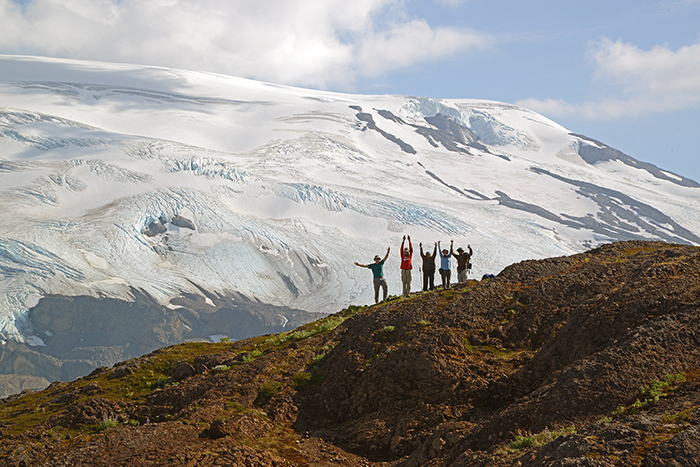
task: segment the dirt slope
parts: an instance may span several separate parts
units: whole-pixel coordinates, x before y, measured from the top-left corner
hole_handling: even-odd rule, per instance
[[[353,307],[293,331],[232,343],[176,345],[96,372],[72,383],[55,383],[44,391],[6,399],[0,407],[0,465],[269,466],[629,466],[700,466],[700,248],[662,243],[627,242],[608,245],[580,255],[514,264],[491,280],[466,282],[452,289],[426,293],[370,307]]]

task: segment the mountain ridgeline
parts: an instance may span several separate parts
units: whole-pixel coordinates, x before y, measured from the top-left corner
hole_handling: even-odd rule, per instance
[[[507,267],[493,279],[464,282],[451,289],[416,294],[370,306],[353,306],[296,329],[233,342],[180,344],[98,370],[73,382],[55,382],[44,390],[5,398],[0,405],[0,466],[119,465],[180,466],[193,465],[446,467],[479,466],[696,466],[700,454],[700,248],[662,242],[629,241],[608,244],[581,254],[521,262]]]

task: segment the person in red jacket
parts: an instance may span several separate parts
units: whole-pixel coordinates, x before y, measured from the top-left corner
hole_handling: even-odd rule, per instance
[[[410,295],[412,264],[412,258],[413,250],[410,236],[404,236],[401,246],[401,278],[403,286],[403,296],[407,297]],[[404,247],[405,242],[408,237],[408,248]]]

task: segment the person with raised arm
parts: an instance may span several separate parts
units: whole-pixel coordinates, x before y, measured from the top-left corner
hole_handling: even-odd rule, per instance
[[[379,303],[379,294],[380,286],[383,290],[383,300],[386,300],[388,291],[388,286],[383,274],[383,266],[389,255],[390,251],[390,247],[388,247],[385,257],[382,260],[378,254],[374,258],[374,263],[364,265],[357,262],[353,263],[360,267],[364,267],[372,270],[373,274],[375,298],[375,303]]]
[[[437,254],[438,244],[436,241],[434,245],[434,250],[431,255],[429,251],[424,254],[422,246],[422,243],[419,244],[420,248],[420,253],[422,260],[423,284],[422,290],[425,291],[434,289],[435,260]]]
[[[409,297],[410,293],[412,274],[412,258],[413,250],[410,235],[408,237],[404,235],[401,247],[401,277],[403,288],[403,297]],[[408,248],[404,247],[406,239],[408,239]]]
[[[452,253],[457,260],[458,282],[463,282],[467,280],[469,265],[470,267],[470,259],[473,254],[472,247],[468,244],[468,252],[467,254],[461,246],[457,250],[457,254]]]
[[[451,272],[450,257],[454,254],[453,249],[453,241],[451,241],[450,246],[450,250],[444,249],[441,248],[440,242],[438,242],[438,248],[440,252],[441,262],[441,266],[439,271],[441,276],[442,281],[442,285],[444,289],[449,289],[451,276]]]

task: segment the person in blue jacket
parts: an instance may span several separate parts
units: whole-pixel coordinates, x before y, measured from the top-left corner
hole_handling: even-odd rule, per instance
[[[450,250],[445,249],[441,249],[440,241],[438,244],[438,249],[440,252],[441,261],[441,265],[439,271],[441,276],[443,288],[448,289],[450,286],[451,271],[450,258],[454,253],[453,250],[453,240],[450,243]]]

